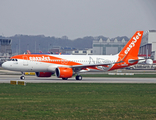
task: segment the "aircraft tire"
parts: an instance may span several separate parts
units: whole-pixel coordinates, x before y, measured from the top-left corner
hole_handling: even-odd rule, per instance
[[[62,80],[68,80],[68,78],[62,78]]]
[[[25,76],[21,76],[20,79],[23,80],[25,79]]]
[[[78,75],[74,78],[76,78],[76,80],[82,80],[82,76],[80,75]]]

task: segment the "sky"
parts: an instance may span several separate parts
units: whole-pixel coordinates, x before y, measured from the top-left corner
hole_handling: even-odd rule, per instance
[[[145,31],[150,30],[156,30],[156,0],[0,0],[0,36],[8,37],[13,36],[17,34],[30,35],[39,35],[52,36],[60,38],[63,36],[67,36],[70,39],[82,38],[86,36],[91,36],[96,37],[101,35],[106,37],[113,38],[119,36],[124,36],[131,37],[137,30],[141,30]]]

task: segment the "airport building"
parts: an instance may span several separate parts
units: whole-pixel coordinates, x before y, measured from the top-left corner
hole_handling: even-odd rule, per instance
[[[7,53],[11,55],[12,53],[11,44],[12,40],[10,39],[0,39],[0,53],[5,54],[3,53]]]
[[[75,48],[67,47],[54,46],[54,47],[49,50],[51,53],[56,54],[60,54],[58,53],[65,54],[78,55],[92,55],[93,54],[93,50],[91,49],[86,49],[80,50]]]
[[[76,50],[72,51],[72,53],[70,54],[75,55],[92,55],[93,54],[93,50],[91,49],[86,49],[82,50]]]
[[[113,54],[111,55],[119,53],[122,49],[127,43],[130,40],[125,40],[124,38],[121,40],[116,40],[118,39],[110,40],[111,39],[104,40],[100,39],[98,40],[94,40],[93,43],[93,54],[96,55],[108,55]],[[142,38],[142,41],[140,47],[139,54],[138,56],[146,57],[147,56],[152,59],[155,60],[156,60],[156,30],[147,30],[149,31],[145,32]]]
[[[147,31],[146,33],[144,33],[140,47],[139,54],[140,55],[145,56],[149,56],[151,59],[156,60],[156,30],[151,30]]]
[[[0,39],[0,65],[4,62],[8,60],[12,54],[11,44],[12,40],[10,39]]]
[[[124,39],[124,38],[120,40],[117,39],[111,40],[108,38],[107,40],[103,40],[102,38],[98,40],[94,40],[93,43],[93,54],[96,55],[111,55],[111,54],[113,55],[119,53],[127,43],[129,41]]]

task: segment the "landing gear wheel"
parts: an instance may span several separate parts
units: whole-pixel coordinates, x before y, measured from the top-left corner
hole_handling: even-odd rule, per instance
[[[21,76],[20,79],[23,80],[25,79],[25,76]]]
[[[62,78],[62,80],[68,80],[68,78]]]
[[[78,75],[74,78],[77,80],[82,80],[82,76],[80,75]]]
[[[22,73],[22,77],[21,75],[20,79],[23,80],[25,79],[24,72],[20,72]]]

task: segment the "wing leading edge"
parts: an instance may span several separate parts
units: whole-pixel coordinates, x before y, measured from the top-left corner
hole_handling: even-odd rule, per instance
[[[109,65],[120,63],[124,62],[123,61],[119,61],[119,62],[106,63],[102,64],[104,63],[96,64],[89,64],[85,65],[87,64],[83,65],[77,65],[69,66],[69,68],[79,68],[80,70],[83,69],[93,67],[101,66],[105,67],[109,67]]]

